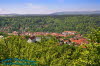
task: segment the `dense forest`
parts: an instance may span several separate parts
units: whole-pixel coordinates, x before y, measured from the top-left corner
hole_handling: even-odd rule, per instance
[[[65,31],[77,31],[81,33],[86,33],[90,32],[91,29],[93,28],[93,29],[99,26],[100,26],[100,16],[98,15],[76,15],[78,16],[74,15],[65,16],[67,15],[62,15],[60,16],[14,16],[4,17],[0,17],[0,31],[6,31],[10,32],[15,31],[24,32],[28,31],[35,32],[57,32],[59,33]]]

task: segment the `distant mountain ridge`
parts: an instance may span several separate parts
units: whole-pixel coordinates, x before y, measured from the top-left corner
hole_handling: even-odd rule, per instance
[[[47,15],[49,14],[0,14],[0,16],[38,16]]]
[[[59,12],[51,13],[54,15],[81,15],[94,14],[100,14],[100,11],[68,11],[64,12]]]
[[[57,12],[49,14],[18,14],[14,13],[10,14],[0,14],[0,16],[36,16],[49,15],[87,15],[96,14],[100,14],[100,11],[67,11],[63,12]]]

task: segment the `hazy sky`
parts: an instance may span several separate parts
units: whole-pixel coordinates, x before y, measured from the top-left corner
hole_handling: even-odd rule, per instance
[[[0,0],[0,14],[7,14],[11,13],[26,14],[46,14],[55,12],[68,11],[91,11],[100,10],[100,0]]]

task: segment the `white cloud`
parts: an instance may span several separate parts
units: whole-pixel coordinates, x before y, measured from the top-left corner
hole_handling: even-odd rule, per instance
[[[26,12],[27,13],[33,13],[38,14],[45,13],[49,13],[49,8],[45,6],[41,5],[35,5],[31,3],[27,3],[29,4],[26,4],[26,8],[25,6],[24,9]]]
[[[76,8],[74,8],[72,9],[72,8],[68,8],[66,7],[66,8],[63,8],[63,7],[62,8],[56,7],[56,8],[51,8],[45,5],[36,5],[37,4],[27,3],[27,4],[20,5],[21,7],[18,8],[17,6],[16,8],[0,8],[0,14],[10,14],[10,13],[17,13],[17,14],[49,14],[54,12],[61,12],[61,11],[77,11],[78,10],[78,11],[86,11],[87,9],[84,9],[82,8],[82,9],[79,9],[79,8],[76,9]],[[61,0],[61,1],[64,1],[64,0]],[[88,10],[91,10],[91,9],[88,9]],[[93,9],[92,10],[93,10]]]
[[[22,12],[20,11],[22,10],[10,9],[6,9],[2,8],[4,9],[0,8],[0,14],[6,14],[17,13],[24,13]]]
[[[1,8],[0,9],[0,14],[9,14],[10,12],[11,11]]]
[[[0,11],[0,14],[7,14],[11,13],[24,14],[47,14],[57,11],[49,8],[49,7],[42,5],[37,5],[30,3],[26,3],[28,4],[24,4],[21,6],[25,5],[24,6],[23,8],[12,8],[12,9],[10,8],[6,9],[2,9],[1,7]]]
[[[22,12],[22,14],[48,14],[52,13],[57,12],[65,11],[65,9],[59,8],[51,8],[45,5],[38,5],[30,3],[25,4],[25,8],[24,6],[22,9],[20,9]]]

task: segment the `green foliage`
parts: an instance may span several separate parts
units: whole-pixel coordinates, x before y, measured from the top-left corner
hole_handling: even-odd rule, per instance
[[[42,38],[42,40],[41,42],[33,43],[27,43],[27,38],[28,40],[29,36],[11,36],[5,37],[2,39],[0,39],[0,60],[2,60],[10,58],[15,58],[31,60],[35,61],[39,61],[38,64],[38,66],[99,66],[100,64],[100,28],[95,28],[100,26],[100,16],[41,16],[43,17],[37,16],[19,16],[17,17],[0,17],[0,31],[6,31],[11,32],[16,30],[17,31],[21,32],[25,31],[38,32],[36,31],[43,32],[62,32],[68,30],[78,31],[81,33],[89,33],[92,28],[93,30],[91,34],[88,34],[88,38],[90,39],[90,43],[88,44],[83,45],[79,46],[69,45],[66,44],[61,46],[58,46],[58,40],[53,36],[46,36],[48,37],[42,36],[38,36]],[[72,37],[74,36],[71,36],[66,38],[62,37],[65,39],[67,39]],[[6,34],[0,33],[1,35],[5,35]]]
[[[7,37],[9,35],[3,32],[0,32],[0,36],[1,35],[5,37]]]
[[[57,46],[57,42],[58,43],[56,39],[54,38],[56,37],[51,37],[50,39],[46,39],[46,37],[42,36],[43,39],[42,42],[34,43],[27,43],[27,41],[24,37],[23,39],[23,36],[10,36],[8,37],[4,38],[6,39],[0,39],[0,58],[1,60],[9,58],[15,58],[24,59],[36,61],[40,61],[38,62],[38,66],[99,66],[100,62],[100,44],[95,43],[91,43],[86,45],[76,46],[67,45],[67,44],[61,46]]]
[[[91,42],[93,42],[100,43],[100,27],[96,28],[98,29],[92,29],[92,30],[91,34],[88,34],[88,37]]]
[[[69,31],[67,30],[72,31],[77,31],[81,33],[86,33],[90,32],[90,29],[97,27],[95,26],[100,26],[100,16],[97,16],[93,15],[95,16],[91,16],[85,15],[87,16],[83,16],[77,15],[79,16],[22,16],[6,17],[0,17],[0,31],[6,31],[10,32],[14,31],[25,32],[23,31],[27,32],[25,31],[38,32],[58,32],[60,33],[64,31]]]

